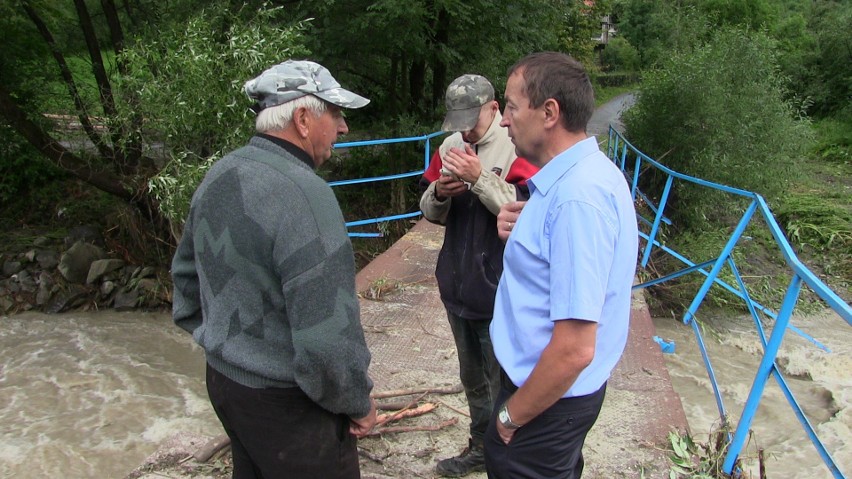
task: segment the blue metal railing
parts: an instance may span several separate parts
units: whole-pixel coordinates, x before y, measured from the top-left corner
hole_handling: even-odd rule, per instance
[[[399,143],[424,141],[424,168],[392,175],[351,179],[329,182],[332,187],[365,183],[387,181],[422,175],[428,166],[430,158],[430,144],[432,138],[445,134],[445,132],[439,131],[430,134],[414,137],[346,142],[334,144],[335,149],[371,146]],[[420,211],[408,213],[378,217],[346,222],[347,230],[353,227],[386,222],[414,217],[421,215]],[[381,237],[383,233],[377,232],[368,233],[348,231],[348,237]]]
[[[852,327],[852,308],[846,303],[805,266],[798,259],[763,198],[758,194],[692,177],[674,171],[655,161],[634,147],[614,128],[610,127],[607,150],[609,158],[617,164],[626,175],[632,176],[631,189],[634,200],[641,199],[653,215],[650,220],[639,214],[639,222],[650,230],[646,234],[640,227],[640,237],[645,240],[640,265],[646,268],[653,248],[660,249],[686,265],[684,269],[660,278],[634,286],[635,289],[643,288],[698,271],[706,277],[683,318],[684,324],[691,324],[712,384],[721,420],[724,425],[731,425],[701,333],[695,314],[712,286],[720,286],[744,301],[755,323],[764,351],[749,394],[734,433],[728,435],[728,447],[722,469],[727,474],[731,474],[744,445],[766,384],[770,376],[775,379],[793,410],[824,462],[835,478],[846,478],[821,441],[790,390],[775,361],[782,341],[788,329],[805,337],[822,349],[828,351],[826,347],[791,324],[790,320],[797,303],[802,286],[806,285]],[[670,191],[675,181],[683,181],[745,198],[750,201],[735,229],[717,257],[700,263],[694,263],[657,240],[661,223],[672,224],[664,215]],[[731,254],[757,211],[761,214],[793,275],[778,314],[752,300]],[[653,170],[666,175],[666,182],[657,204],[639,190],[639,180],[644,168],[646,172]],[[736,279],[736,285],[731,285],[719,278],[719,273],[727,264]],[[776,321],[768,340],[758,311]]]

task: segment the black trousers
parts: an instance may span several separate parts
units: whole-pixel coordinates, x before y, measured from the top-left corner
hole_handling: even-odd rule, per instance
[[[582,448],[586,435],[597,420],[605,395],[606,383],[596,392],[589,395],[562,399],[516,431],[508,446],[503,442],[496,430],[496,412],[506,399],[517,389],[503,373],[504,379],[485,438],[485,450],[487,474],[489,479],[580,479],[584,466]]]
[[[216,413],[231,441],[234,479],[313,479],[317,478],[358,479],[360,475],[356,438],[349,433],[349,420],[347,416],[328,412],[312,401],[298,388],[279,388],[255,389],[238,384],[208,366],[206,377],[209,397]]]

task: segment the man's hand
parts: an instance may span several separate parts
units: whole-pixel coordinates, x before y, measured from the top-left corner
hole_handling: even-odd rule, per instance
[[[455,174],[462,180],[473,185],[479,179],[482,170],[480,160],[470,145],[465,144],[464,150],[457,148],[451,148],[442,159],[442,165]]]
[[[371,409],[367,416],[357,419],[350,418],[350,433],[359,438],[366,436],[372,429],[376,423],[377,420],[376,407],[375,401],[371,397]]]
[[[496,423],[496,427],[498,434],[504,443],[504,444],[508,445],[513,437],[517,429],[509,429],[505,427],[498,421]]]
[[[451,197],[457,196],[468,190],[467,186],[463,181],[456,179],[452,176],[448,175],[442,175],[436,180],[435,193],[437,199],[442,200]]]
[[[525,205],[527,201],[517,201],[504,204],[501,208],[497,218],[497,227],[498,237],[504,242],[506,242],[514,226],[517,221],[521,211]]]

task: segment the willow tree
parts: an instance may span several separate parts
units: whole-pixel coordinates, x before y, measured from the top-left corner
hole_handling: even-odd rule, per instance
[[[281,8],[244,8],[239,2],[155,1],[140,0],[118,4],[112,0],[84,1],[22,0],[0,6],[0,25],[7,33],[0,65],[0,122],[33,147],[41,157],[81,181],[128,203],[147,224],[139,227],[163,240],[168,240],[168,223],[162,215],[161,200],[172,201],[168,194],[150,189],[150,182],[166,167],[179,174],[174,165],[175,159],[193,158],[193,165],[216,156],[219,151],[233,146],[251,127],[245,106],[239,102],[241,83],[288,54],[305,55],[301,40],[302,24],[288,24]]]

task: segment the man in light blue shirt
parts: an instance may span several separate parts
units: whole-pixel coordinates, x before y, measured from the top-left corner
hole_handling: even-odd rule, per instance
[[[634,206],[626,180],[618,168],[600,151],[594,137],[586,137],[586,125],[594,109],[594,93],[583,66],[563,53],[532,53],[510,68],[505,96],[506,106],[501,125],[507,127],[518,154],[542,169],[528,181],[531,196],[528,202],[505,205],[498,217],[499,235],[507,241],[504,256],[504,271],[498,287],[491,333],[495,354],[503,370],[502,389],[485,439],[488,478],[580,478],[583,468],[582,447],[586,435],[596,420],[604,398],[606,383],[626,344],[638,244],[638,233]]]

